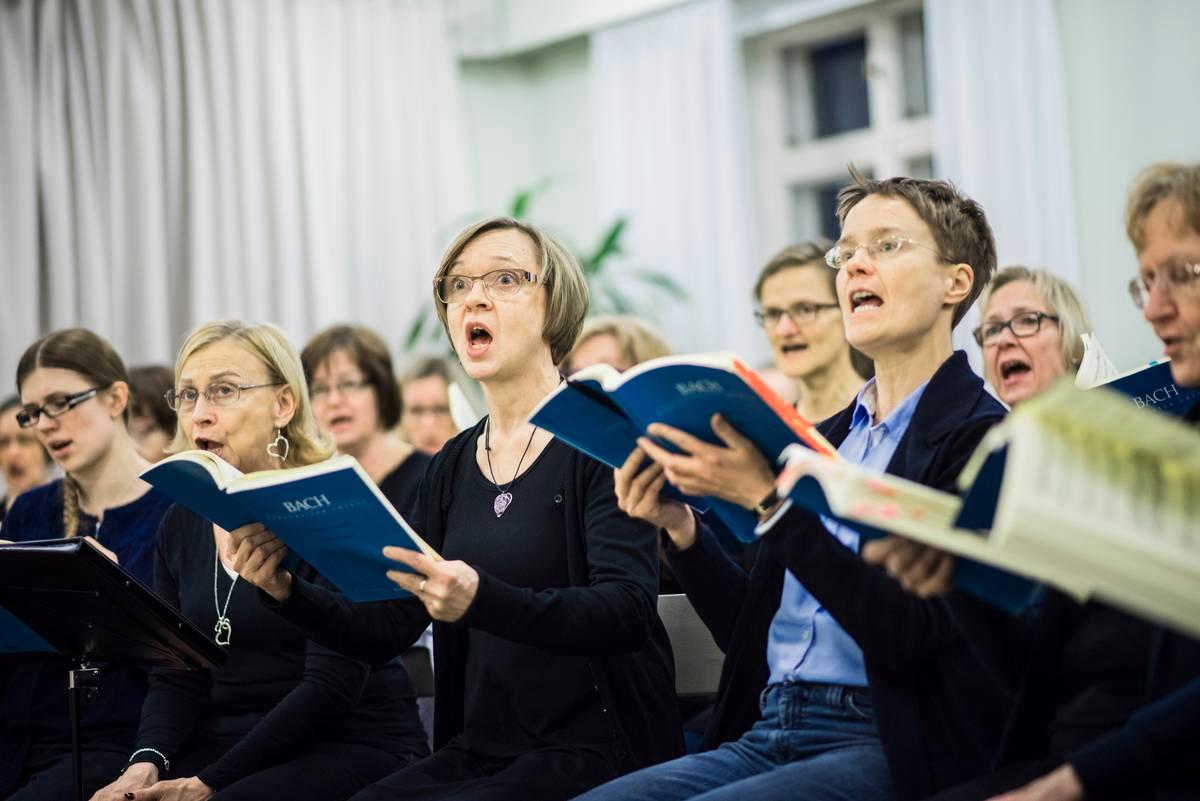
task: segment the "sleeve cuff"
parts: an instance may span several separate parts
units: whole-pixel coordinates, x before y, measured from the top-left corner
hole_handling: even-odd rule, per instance
[[[773,514],[769,518],[758,525],[755,529],[755,535],[761,536],[769,532],[776,523],[791,509],[793,504],[790,499],[785,499]]]

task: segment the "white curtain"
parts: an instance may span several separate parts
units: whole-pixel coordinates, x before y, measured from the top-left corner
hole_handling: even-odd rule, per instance
[[[1000,266],[1016,263],[1045,268],[1077,285],[1079,276],[1066,92],[1055,0],[925,0],[925,18],[936,166],[939,176],[948,178],[983,205],[996,235]],[[959,346],[965,346],[978,313],[977,308],[958,330]]]
[[[743,71],[728,0],[698,0],[665,12],[595,32],[591,38],[591,75],[597,163],[596,167],[598,224],[605,225],[618,215],[629,216],[626,267],[648,268],[667,274],[688,290],[689,301],[660,303],[656,321],[679,352],[732,348],[746,356],[766,353],[752,318],[751,291],[756,272],[752,259],[749,175]]]
[[[419,307],[430,302],[429,284],[442,244],[472,204],[454,57],[444,32],[441,0],[172,0],[9,0],[0,4],[0,288],[0,394],[7,394],[20,352],[41,333],[64,326],[86,325],[110,339],[130,364],[171,360],[183,334],[202,321],[228,317],[277,322],[300,344],[320,326],[349,319],[376,327],[394,347]]]

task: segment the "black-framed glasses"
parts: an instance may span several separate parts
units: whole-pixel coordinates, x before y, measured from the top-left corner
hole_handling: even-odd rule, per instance
[[[281,386],[285,382],[274,382],[246,385],[240,385],[229,382],[213,382],[202,391],[194,387],[186,387],[179,389],[170,389],[165,392],[163,397],[169,407],[177,412],[186,412],[192,410],[202,394],[210,405],[221,407],[232,405],[238,401],[243,391],[267,387]]]
[[[94,397],[101,391],[109,387],[110,383],[67,395],[58,395],[50,397],[41,405],[30,404],[21,407],[16,416],[18,425],[23,428],[28,428],[36,426],[43,414],[50,419],[58,418],[80,404]]]
[[[822,310],[840,308],[838,303],[820,303],[798,302],[786,308],[766,307],[754,311],[754,316],[759,325],[765,328],[774,328],[786,316],[794,325],[799,326],[814,321]]]
[[[340,395],[345,396],[372,386],[371,382],[366,379],[359,379],[355,380],[343,379],[332,384],[314,383],[309,386],[310,397],[314,400],[327,399],[335,389]]]
[[[834,269],[841,269],[847,266],[860,249],[865,249],[870,257],[876,261],[887,261],[899,255],[905,250],[915,247],[929,251],[943,261],[949,261],[934,248],[908,237],[897,235],[886,235],[868,243],[862,243],[852,247],[848,246],[836,245],[825,253],[826,264]]]
[[[1148,275],[1141,275],[1131,280],[1128,286],[1128,290],[1135,305],[1140,309],[1148,302],[1151,289],[1157,286],[1169,294],[1192,291],[1196,288],[1200,277],[1200,263],[1177,263],[1167,265],[1155,272]]]
[[[482,282],[485,292],[490,298],[515,296],[525,284],[548,283],[532,272],[510,269],[501,269],[488,272],[481,276],[475,277],[457,274],[447,274],[434,280],[435,293],[444,304],[463,302],[469,295],[477,281]]]
[[[1015,316],[1007,321],[995,321],[985,323],[973,331],[974,338],[979,346],[986,346],[994,343],[1001,335],[1005,329],[1010,330],[1015,337],[1024,338],[1035,335],[1040,329],[1043,320],[1049,320],[1057,324],[1060,317],[1044,312],[1024,312]]]

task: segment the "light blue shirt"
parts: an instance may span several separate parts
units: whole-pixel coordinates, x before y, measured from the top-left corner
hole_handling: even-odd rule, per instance
[[[847,686],[867,686],[862,650],[833,618],[788,570],[785,577],[780,606],[769,630],[767,653],[771,684],[789,681],[835,684]],[[884,420],[877,424],[872,424],[877,403],[877,390],[873,377],[858,394],[849,432],[838,451],[845,460],[879,471],[885,470],[910,423],[914,412],[928,382],[917,388]],[[859,545],[859,533],[824,516],[825,527],[844,545],[857,553]]]

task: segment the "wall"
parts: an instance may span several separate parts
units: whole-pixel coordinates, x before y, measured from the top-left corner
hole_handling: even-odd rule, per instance
[[[508,58],[460,61],[464,109],[476,192],[482,214],[506,212],[516,192],[537,185],[543,186],[532,202],[530,218],[564,237],[573,246],[590,250],[600,233],[595,218],[594,162],[588,66],[588,42],[583,36],[529,53]]]
[[[1070,126],[1081,276],[1080,289],[1101,342],[1119,368],[1128,369],[1161,354],[1161,347],[1124,289],[1136,271],[1136,257],[1124,233],[1124,203],[1133,179],[1142,166],[1166,159],[1200,161],[1200,48],[1196,47],[1195,34],[1200,28],[1200,3],[1190,0],[1157,0],[1151,3],[1129,0],[1058,0]]]

